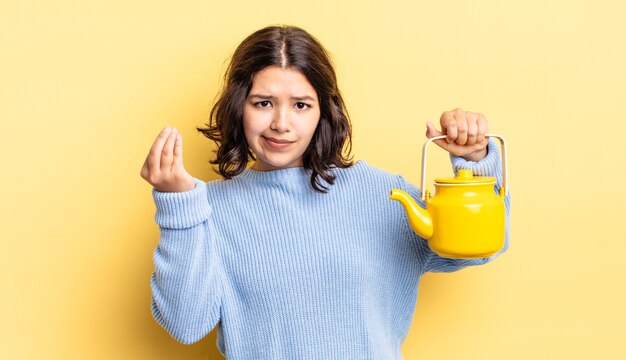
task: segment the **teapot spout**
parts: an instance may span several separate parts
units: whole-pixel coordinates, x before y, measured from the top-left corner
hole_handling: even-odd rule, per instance
[[[392,189],[390,195],[390,199],[399,201],[404,207],[410,224],[415,233],[426,240],[431,237],[433,233],[433,226],[432,219],[428,211],[422,208],[410,195],[403,191],[398,189]]]

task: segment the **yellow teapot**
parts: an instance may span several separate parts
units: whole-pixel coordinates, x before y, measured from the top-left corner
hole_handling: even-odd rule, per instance
[[[421,201],[426,203],[426,209],[422,208],[412,197],[402,190],[395,189],[391,190],[390,198],[401,202],[405,209],[412,229],[421,237],[428,240],[429,247],[440,256],[448,258],[474,259],[488,257],[496,253],[503,247],[505,238],[505,209],[504,198],[508,192],[507,185],[506,154],[504,138],[493,133],[486,136],[496,138],[501,142],[503,171],[503,185],[498,196],[494,190],[496,178],[474,176],[471,170],[459,170],[456,177],[435,179],[436,192],[433,198],[425,188],[427,148],[432,141],[445,138],[445,134],[428,139],[424,145],[423,150],[421,176]]]

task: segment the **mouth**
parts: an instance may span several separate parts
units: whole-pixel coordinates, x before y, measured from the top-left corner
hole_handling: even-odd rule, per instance
[[[268,137],[262,136],[262,137],[269,146],[273,149],[279,150],[287,148],[290,145],[296,141],[291,141],[283,139],[279,139]]]

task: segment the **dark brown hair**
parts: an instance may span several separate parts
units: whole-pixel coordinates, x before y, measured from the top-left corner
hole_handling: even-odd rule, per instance
[[[351,148],[351,126],[348,114],[337,84],[336,75],[328,54],[319,41],[303,29],[292,26],[271,26],[259,30],[247,37],[236,49],[225,74],[223,88],[210,113],[210,118],[206,128],[196,128],[206,137],[216,142],[218,146],[216,159],[210,162],[218,165],[219,173],[228,180],[245,170],[249,160],[255,160],[255,156],[249,148],[243,131],[243,110],[245,101],[252,86],[253,76],[259,71],[271,65],[298,70],[307,78],[317,93],[320,106],[320,119],[310,143],[303,155],[303,167],[312,171],[310,183],[317,192],[327,192],[330,187],[323,184],[319,178],[323,179],[328,185],[334,184],[335,176],[332,172],[333,167],[347,168],[353,164],[350,156]]]

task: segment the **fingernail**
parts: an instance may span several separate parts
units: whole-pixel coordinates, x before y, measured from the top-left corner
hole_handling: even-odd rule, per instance
[[[169,133],[171,130],[171,128],[169,127],[167,127],[163,130],[167,133]]]

